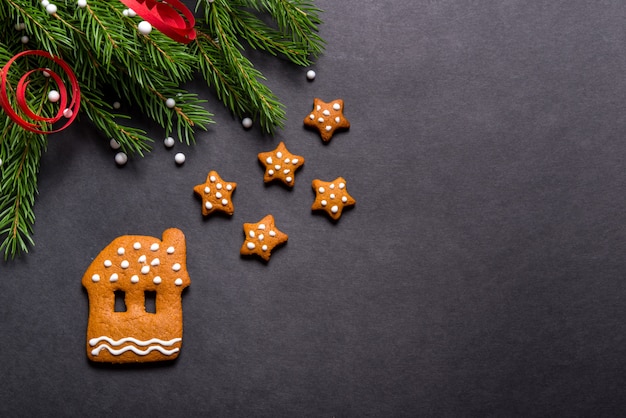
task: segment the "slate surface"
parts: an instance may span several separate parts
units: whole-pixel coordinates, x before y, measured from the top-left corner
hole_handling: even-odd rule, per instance
[[[84,123],[52,138],[41,168],[33,248],[28,255],[0,266],[0,416],[210,416],[223,417],[506,416],[614,416],[624,412],[623,389],[626,383],[626,281],[625,79],[626,4],[620,1],[413,0],[388,2],[319,0],[315,3],[325,10],[321,34],[329,43],[315,67],[317,80],[307,83],[304,70],[252,51],[251,55],[287,108],[287,126],[273,138],[243,129],[199,81],[189,87],[207,97],[217,122],[189,148],[178,143],[172,151],[161,146],[162,131],[151,127],[155,151],[118,169],[107,141]],[[89,364],[84,349],[88,301],[79,281],[93,258],[115,237],[126,234],[159,235],[168,227],[179,227],[186,233],[191,286],[184,294],[184,336],[181,356],[172,364],[141,367],[111,367]],[[243,222],[257,222],[269,212],[289,238],[267,264],[239,257]],[[193,189],[213,169],[237,184],[234,216],[203,219]],[[307,158],[292,191],[278,185],[264,186],[256,153],[273,149],[281,139],[292,152]],[[351,130],[336,135],[328,145],[301,125],[315,98],[344,98]],[[314,197],[310,184],[313,178],[328,180],[343,176],[358,204],[336,223],[309,210]],[[177,168],[172,155],[184,151],[187,163]]]

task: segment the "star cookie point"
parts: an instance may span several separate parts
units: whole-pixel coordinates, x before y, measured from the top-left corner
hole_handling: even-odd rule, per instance
[[[312,206],[312,210],[317,210],[324,211],[334,220],[338,220],[341,216],[344,208],[355,205],[356,201],[348,192],[346,186],[346,181],[343,177],[339,177],[330,182],[323,181],[319,179],[312,180],[312,186],[316,194],[315,200]]]
[[[295,155],[288,151],[283,142],[281,141],[275,150],[259,153],[258,158],[261,163],[265,166],[264,182],[268,183],[275,180],[280,181],[289,187],[293,187],[295,180],[295,171],[304,164],[304,157]]]
[[[203,216],[207,216],[215,212],[222,212],[231,215],[234,213],[234,206],[232,200],[232,194],[237,186],[237,183],[224,181],[215,170],[209,172],[205,182],[194,187],[194,193],[202,199],[202,212]]]
[[[273,215],[269,214],[256,223],[244,223],[243,227],[245,236],[245,239],[240,250],[240,255],[257,255],[267,262],[270,258],[272,249],[288,241],[288,235],[277,229],[275,225],[275,221]]]
[[[342,99],[337,99],[327,103],[315,97],[312,111],[304,118],[304,125],[318,131],[323,141],[328,142],[337,130],[348,129],[350,124],[343,114],[344,102]]]

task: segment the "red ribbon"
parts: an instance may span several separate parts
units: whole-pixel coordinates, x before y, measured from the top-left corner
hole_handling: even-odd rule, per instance
[[[0,71],[0,105],[11,119],[20,126],[31,132],[42,134],[49,134],[61,131],[71,124],[77,116],[80,105],[80,91],[78,81],[71,68],[61,59],[45,51],[37,50],[28,50],[19,53],[9,60]],[[27,105],[26,94],[31,75],[37,72],[46,72],[56,84],[60,95],[59,110],[53,117],[45,117],[37,114]],[[7,76],[11,66],[17,59],[30,55],[40,56],[54,61],[66,74],[71,85],[71,99],[68,105],[68,98],[67,89],[61,77],[55,72],[48,68],[39,68],[28,71],[20,78],[15,91],[18,108],[24,116],[20,115],[12,106],[9,100],[7,90]],[[42,130],[42,123],[54,124],[63,118],[67,121],[57,129],[47,130]]]
[[[156,1],[158,0],[120,0],[123,4],[132,9],[143,19],[147,21],[154,27],[167,36],[176,41],[182,43],[187,44],[196,38],[195,25],[195,19],[192,13],[183,3],[178,0]]]

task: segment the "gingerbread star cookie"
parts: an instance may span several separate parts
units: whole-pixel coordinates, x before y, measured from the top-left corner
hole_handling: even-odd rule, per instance
[[[344,208],[345,207],[354,205],[356,202],[354,198],[348,194],[346,187],[346,179],[339,177],[330,182],[323,181],[318,179],[312,180],[312,186],[316,194],[315,200],[312,206],[312,210],[324,210],[333,220],[338,220],[340,217]]]
[[[264,182],[267,183],[276,180],[282,181],[286,186],[293,187],[295,179],[295,171],[304,164],[304,158],[290,153],[285,146],[283,142],[280,142],[276,149],[272,151],[259,153],[258,156],[259,160],[265,167]]]
[[[231,215],[235,212],[231,196],[237,185],[235,182],[227,182],[222,179],[216,171],[210,171],[205,182],[194,187],[194,191],[202,200],[202,215],[207,216],[215,212],[222,212]]]
[[[350,125],[349,121],[344,117],[343,113],[344,103],[342,99],[337,99],[329,103],[324,102],[318,98],[315,98],[312,112],[308,116],[304,118],[304,125],[311,128],[318,130],[323,141],[328,142],[332,137],[335,131],[341,129],[348,129]]]
[[[289,236],[282,232],[275,227],[275,221],[273,215],[269,214],[257,223],[244,223],[243,227],[245,236],[245,240],[239,252],[243,255],[256,255],[269,262],[271,251],[277,246],[286,242]]]

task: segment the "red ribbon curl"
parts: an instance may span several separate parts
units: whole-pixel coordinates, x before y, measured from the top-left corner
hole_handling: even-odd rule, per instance
[[[11,119],[21,127],[31,132],[42,134],[49,134],[61,131],[71,124],[77,116],[80,105],[80,90],[77,78],[67,63],[61,59],[45,51],[39,50],[28,50],[19,53],[9,60],[0,71],[0,105]],[[31,75],[37,72],[45,72],[56,84],[60,95],[59,110],[53,117],[45,117],[37,114],[27,105],[26,94]],[[54,61],[66,74],[71,85],[71,99],[68,104],[68,92],[62,78],[55,72],[48,68],[41,68],[30,70],[21,77],[16,87],[15,93],[18,109],[24,116],[20,115],[11,105],[7,91],[7,78],[11,65],[20,58],[29,55],[40,56]],[[42,129],[42,124],[54,124],[63,118],[67,119],[65,123],[56,129],[48,130]]]
[[[156,1],[158,0],[119,0],[125,5],[133,10],[143,19],[147,21],[155,28],[165,35],[178,42],[188,44],[196,38],[195,25],[195,19],[192,13],[183,3],[178,0]]]

